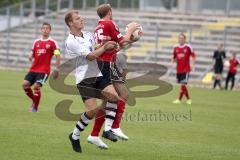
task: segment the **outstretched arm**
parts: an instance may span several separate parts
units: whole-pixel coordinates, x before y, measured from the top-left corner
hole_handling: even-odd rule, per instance
[[[31,51],[28,56],[29,61],[32,62],[33,58],[33,52]]]
[[[54,54],[56,58],[56,61],[55,66],[53,72],[53,78],[56,79],[58,78],[59,72],[58,74],[59,70],[58,67],[60,66],[61,60],[61,56],[60,55],[61,53],[59,49],[55,49],[57,50],[54,50]]]
[[[111,50],[117,48],[117,43],[113,41],[109,41],[104,44],[105,45],[100,46],[95,50],[87,55],[86,58],[91,61],[98,58],[101,54],[108,50]]]

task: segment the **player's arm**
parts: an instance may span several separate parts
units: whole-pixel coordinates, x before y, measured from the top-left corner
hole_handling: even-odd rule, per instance
[[[196,55],[192,47],[190,46],[192,45],[189,45],[190,51],[190,55],[192,60],[191,63],[191,70],[194,71],[195,71],[195,67]]]
[[[196,58],[196,54],[193,52],[191,56],[192,60],[192,68],[191,66],[192,71],[195,71],[195,64]]]
[[[171,66],[174,66],[174,63],[176,59],[176,54],[175,49],[174,47],[172,54],[171,62]]]
[[[216,55],[217,57],[216,52],[215,50],[212,58],[212,67],[214,68],[216,61]]]
[[[133,33],[140,25],[135,22],[131,22],[128,26],[128,29],[126,33],[123,37],[123,39],[119,44],[121,48],[125,48],[130,47],[131,44],[135,42],[136,41],[132,41],[130,40],[131,36]]]
[[[56,56],[56,61],[53,72],[52,75],[53,73],[53,78],[56,79],[58,78],[59,72],[59,68],[58,67],[60,66],[61,60],[61,55],[60,57],[61,54],[60,49],[55,49],[54,52],[53,51],[55,58]]]
[[[96,59],[103,53],[108,50],[111,50],[117,48],[117,43],[113,41],[109,41],[104,44],[100,46],[95,50],[92,52],[88,54],[87,54],[86,58],[91,61]]]
[[[237,61],[237,67],[240,67],[240,60],[238,58]]]
[[[31,51],[28,56],[29,61],[32,62],[33,58],[34,59],[33,55],[33,51]]]
[[[173,65],[175,61],[175,59],[173,55],[171,59],[171,64]]]
[[[31,51],[28,56],[29,61],[32,62],[34,58],[35,49],[36,47],[35,46],[37,42],[37,41],[36,39],[32,45],[31,50]]]
[[[58,68],[61,62],[61,55],[60,57],[61,53],[60,49],[56,49],[55,51],[54,49],[54,54],[56,58],[56,60],[55,67]]]
[[[112,23],[109,24],[108,28],[110,32],[111,36],[111,38],[117,41],[120,47],[121,48],[125,48],[130,47],[131,43],[135,42],[133,41],[131,41],[130,38],[133,33],[137,28],[138,26],[139,28],[139,24],[138,24],[134,22],[133,22],[128,25],[128,29],[127,33],[123,36],[122,35],[116,26]]]

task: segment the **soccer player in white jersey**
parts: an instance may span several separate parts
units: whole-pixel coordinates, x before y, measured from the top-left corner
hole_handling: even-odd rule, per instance
[[[75,75],[77,87],[81,95],[86,108],[86,111],[82,114],[73,131],[69,136],[74,152],[82,152],[80,141],[80,134],[88,124],[98,111],[101,108],[97,106],[96,98],[104,98],[110,101],[118,102],[120,99],[112,84],[105,80],[100,71],[98,67],[96,59],[104,52],[107,50],[115,49],[118,45],[114,42],[110,41],[106,43],[100,47],[96,50],[94,50],[94,36],[89,32],[85,32],[81,30],[84,28],[84,19],[82,18],[77,10],[70,10],[65,16],[65,22],[69,28],[70,32],[68,37],[66,41],[66,49],[69,55],[76,59],[76,71]],[[102,141],[102,148],[107,148]]]

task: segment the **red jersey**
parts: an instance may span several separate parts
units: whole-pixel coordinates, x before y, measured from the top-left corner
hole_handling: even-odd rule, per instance
[[[232,58],[229,60],[230,66],[229,67],[229,71],[230,73],[234,73],[234,75],[237,71],[237,65],[240,64],[238,60],[236,58]]]
[[[174,46],[173,53],[173,58],[176,60],[177,64],[177,73],[185,73],[190,72],[191,68],[190,67],[190,56],[195,57],[195,54],[192,48],[189,44],[185,44],[181,46],[181,45],[178,44]]]
[[[56,42],[52,39],[49,38],[45,40],[41,39],[37,39],[33,44],[32,51],[34,60],[31,67],[30,67],[29,71],[32,72],[44,73],[49,74],[51,69],[50,68],[52,56],[54,55],[54,51],[59,48]]]
[[[111,20],[104,20],[100,19],[98,22],[98,26],[95,29],[95,42],[97,45],[101,45],[105,43],[108,40],[114,41],[118,43],[120,43],[123,39],[123,37],[118,28],[115,24],[115,22]],[[108,51],[103,53],[99,58],[100,60],[105,61],[112,62],[110,61],[115,62],[116,58],[117,50],[112,50],[114,51]],[[111,39],[106,39],[107,37]]]

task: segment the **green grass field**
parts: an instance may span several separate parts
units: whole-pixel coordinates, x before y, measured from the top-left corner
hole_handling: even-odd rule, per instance
[[[60,100],[67,99],[73,99],[74,101],[71,111],[77,113],[83,111],[83,106],[81,100],[78,96],[64,95],[53,91],[47,83],[43,89],[39,113],[29,113],[30,100],[24,94],[21,88],[21,82],[26,72],[0,71],[1,76],[0,91],[0,160],[76,160],[139,160],[158,160],[162,159],[177,160],[185,159],[204,160],[208,159],[212,160],[217,159],[229,160],[234,159],[239,160],[240,158],[240,99],[239,92],[221,91],[197,88],[189,88],[193,102],[191,108],[184,103],[180,105],[174,105],[170,102],[177,97],[178,89],[177,87],[167,94],[162,96],[150,98],[138,98],[136,106],[127,106],[127,116],[125,116],[121,128],[130,138],[128,142],[119,141],[114,143],[104,140],[109,146],[110,150],[101,150],[86,141],[87,136],[90,132],[92,125],[89,126],[81,136],[81,142],[83,150],[82,154],[74,153],[68,140],[68,135],[72,130],[75,124],[73,121],[63,121],[57,118],[54,111],[56,105]],[[162,117],[155,119],[151,115],[157,115],[161,112]],[[140,87],[141,91],[148,87]],[[162,116],[168,114],[168,118]],[[138,114],[142,115],[139,119]],[[172,118],[173,114],[175,118]]]

